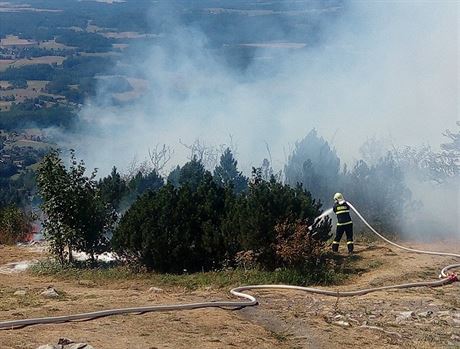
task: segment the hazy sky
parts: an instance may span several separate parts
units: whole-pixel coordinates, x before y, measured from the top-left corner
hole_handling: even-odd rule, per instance
[[[139,61],[132,62],[135,69],[142,72],[148,83],[148,93],[137,104],[125,107],[97,106],[101,101],[86,105],[80,116],[92,124],[76,140],[76,146],[87,163],[106,172],[114,165],[123,170],[133,157],[144,158],[149,148],[158,143],[166,143],[175,149],[175,162],[184,162],[189,151],[178,142],[191,143],[198,138],[211,145],[228,143],[231,134],[238,148],[238,160],[245,171],[260,164],[263,158],[268,157],[265,144],[269,144],[275,168],[281,169],[293,144],[314,128],[325,138],[334,144],[340,157],[348,163],[359,157],[358,147],[370,136],[383,137],[398,145],[428,143],[437,147],[443,140],[442,133],[446,128],[455,129],[455,121],[459,119],[459,41],[459,4],[453,1],[361,2],[348,2],[341,8],[339,21],[322,23],[322,41],[313,47],[295,50],[260,48],[252,65],[242,73],[228,67],[206,50],[207,36],[197,29],[184,26],[176,17],[171,20],[175,25],[168,47],[145,47],[138,53]],[[152,9],[152,18],[159,18],[158,9]],[[123,68],[117,67],[114,73],[123,73]],[[266,59],[275,53],[276,59]],[[100,100],[106,95],[101,91]]]

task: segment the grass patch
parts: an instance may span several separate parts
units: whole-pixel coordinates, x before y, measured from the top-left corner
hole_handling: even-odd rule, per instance
[[[379,260],[373,260],[368,263],[368,267],[371,269],[375,269],[381,267],[383,264],[383,262]]]
[[[275,271],[266,271],[254,269],[245,270],[239,269],[193,273],[194,274],[165,274],[142,272],[137,272],[125,266],[103,265],[93,268],[70,266],[62,266],[58,263],[50,260],[44,260],[29,268],[29,272],[37,276],[51,276],[65,280],[82,281],[97,286],[113,282],[136,281],[147,281],[159,287],[179,287],[194,290],[208,287],[223,288],[235,287],[241,285],[272,284],[310,285],[315,284],[327,285],[341,283],[346,276],[342,273],[329,270],[320,271],[314,274],[307,274],[293,269],[279,269]]]
[[[283,334],[272,331],[271,332],[272,337],[274,337],[277,341],[281,342],[285,342],[287,340],[287,336]]]

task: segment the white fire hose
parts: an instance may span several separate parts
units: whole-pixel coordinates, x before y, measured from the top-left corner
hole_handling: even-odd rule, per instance
[[[232,295],[245,299],[241,301],[222,301],[204,302],[184,304],[160,305],[137,307],[113,309],[70,315],[50,317],[35,318],[0,322],[0,329],[15,329],[38,324],[43,324],[60,323],[79,320],[84,321],[112,315],[132,313],[140,314],[151,312],[181,310],[188,310],[215,307],[235,309],[250,306],[254,306],[259,303],[255,297],[243,292],[248,290],[265,289],[285,289],[302,291],[317,294],[338,297],[347,297],[364,295],[368,293],[392,289],[401,289],[417,287],[434,287],[441,286],[452,283],[459,280],[457,274],[453,273],[449,273],[449,270],[459,268],[460,264],[454,264],[446,266],[442,269],[439,276],[440,280],[400,284],[350,291],[335,291],[306,287],[287,285],[250,285],[233,288],[230,292]],[[460,254],[419,250],[405,247],[397,244],[389,240],[377,232],[361,215],[350,203],[348,203],[351,208],[372,232],[391,245],[410,252],[453,257],[460,258]],[[322,218],[325,214],[319,216]]]

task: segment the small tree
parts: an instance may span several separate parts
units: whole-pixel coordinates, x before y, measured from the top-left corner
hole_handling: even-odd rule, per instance
[[[214,173],[214,179],[220,186],[225,187],[232,187],[235,193],[238,194],[246,190],[248,185],[247,178],[243,176],[242,172],[239,172],[237,168],[237,162],[234,158],[231,151],[228,147],[221,156],[219,165],[215,168]]]
[[[279,259],[274,248],[277,234],[275,230],[276,225],[287,221],[292,222],[299,220],[312,223],[314,218],[320,215],[321,204],[313,199],[310,193],[304,189],[300,184],[293,188],[288,185],[284,185],[276,180],[274,176],[268,181],[263,180],[261,169],[253,169],[253,177],[247,193],[244,197],[239,198],[235,204],[231,213],[227,219],[225,227],[238,236],[239,245],[243,251],[253,251],[257,254],[259,264],[269,269],[279,267]],[[318,238],[328,239],[331,226],[329,221],[325,221],[315,227],[314,234],[317,229],[325,230],[325,234],[316,234]]]
[[[411,194],[405,183],[404,174],[390,152],[385,157],[380,159],[375,165],[369,166],[365,161],[361,160],[357,162],[351,171],[347,173],[343,181],[343,191],[349,201],[353,203],[368,220],[379,230],[394,232],[401,226],[404,210],[410,202]]]
[[[172,171],[168,177],[168,181],[171,178],[177,179],[177,186],[181,187],[183,186],[187,186],[193,191],[195,191],[203,178],[206,172],[205,168],[201,161],[195,157],[194,157],[182,167],[181,167],[176,174],[177,169]]]
[[[15,206],[11,205],[0,210],[0,244],[14,244],[24,239],[27,233],[31,231],[31,222],[32,218],[25,213],[20,209]]]
[[[289,157],[287,165],[285,167],[285,177],[286,183],[292,186],[301,183],[316,198],[328,203],[332,194],[337,191],[337,186],[340,176],[340,161],[334,149],[330,147],[329,143],[321,137],[319,137],[316,130],[312,130],[306,137],[295,145],[295,149]]]
[[[98,185],[102,199],[106,202],[111,204],[113,208],[117,210],[123,197],[127,194],[128,189],[127,185],[125,181],[117,171],[116,167],[113,167],[111,174],[109,176],[105,177],[99,181]]]
[[[315,226],[315,230],[319,228],[319,234],[313,235],[309,222],[298,220],[294,222],[286,221],[275,226],[276,238],[275,250],[278,257],[285,266],[293,268],[305,273],[311,273],[324,268],[326,256],[325,245],[325,240],[320,238],[322,236],[328,236],[330,229],[329,221],[319,223],[320,227]]]
[[[72,251],[81,251],[89,254],[92,261],[95,261],[95,254],[105,251],[107,247],[107,233],[111,231],[115,220],[115,214],[101,198],[95,179],[96,170],[88,177],[84,176],[86,168],[83,161],[78,162],[72,150],[69,169],[64,166],[58,150],[52,150],[42,161],[37,171],[37,181],[39,192],[43,199],[42,208],[45,215],[44,225],[44,233],[50,243],[51,249],[61,263],[72,262]]]

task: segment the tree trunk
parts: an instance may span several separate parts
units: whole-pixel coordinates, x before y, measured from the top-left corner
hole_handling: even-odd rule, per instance
[[[72,264],[74,260],[73,257],[72,250],[72,246],[70,243],[68,246],[68,254],[69,252],[68,260],[70,264]]]

